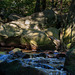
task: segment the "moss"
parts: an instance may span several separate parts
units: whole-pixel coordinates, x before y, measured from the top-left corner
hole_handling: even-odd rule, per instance
[[[66,68],[68,72],[70,72],[71,75],[75,75],[75,65],[72,65],[64,67]]]
[[[54,38],[59,39],[59,30],[53,27],[51,27],[46,30],[45,31],[49,36],[53,36]]]
[[[73,48],[68,51],[70,52],[67,52],[67,53],[65,64],[65,68],[72,74],[70,75],[75,75],[75,47],[73,47]]]
[[[6,54],[6,52],[4,52],[0,51],[0,54]]]
[[[30,39],[25,36],[21,36],[20,41],[22,45],[29,44]]]

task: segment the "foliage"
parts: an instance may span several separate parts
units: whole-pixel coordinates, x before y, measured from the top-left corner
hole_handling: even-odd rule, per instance
[[[36,0],[1,0],[0,3],[0,11],[1,9],[0,13],[2,13],[4,14],[4,17],[6,17],[11,13],[16,13],[21,14],[25,16],[28,15],[32,15],[30,14],[34,13],[35,3],[36,5]],[[71,0],[65,0],[67,1],[63,0],[63,9],[64,7],[63,12],[68,12],[68,11],[70,4]],[[46,3],[47,7],[46,5],[46,9],[50,9],[52,6],[52,2],[49,0],[47,0]],[[55,8],[59,10],[61,5],[60,4],[59,0],[58,3],[56,0],[54,3]],[[3,11],[4,12],[2,12],[2,11]]]

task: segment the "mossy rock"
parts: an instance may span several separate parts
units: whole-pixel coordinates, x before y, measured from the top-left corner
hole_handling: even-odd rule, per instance
[[[67,52],[65,64],[65,69],[66,69],[73,75],[75,75],[75,46]]]
[[[22,44],[29,43],[30,45],[34,45],[38,47],[40,47],[42,48],[46,46],[46,48],[48,48],[49,49],[51,47],[52,50],[52,47],[53,47],[54,50],[55,47],[54,47],[54,43],[47,36],[44,32],[41,31],[38,31],[38,30],[28,30],[27,33],[23,34],[23,36],[21,37],[21,42]],[[53,46],[51,47],[51,46]]]
[[[1,63],[0,64],[0,74],[3,75],[47,75],[45,73],[34,68],[29,66],[30,67],[26,67],[20,66],[22,65],[18,62],[20,61],[14,61],[10,63],[5,62]]]
[[[57,28],[51,27],[45,30],[45,31],[48,35],[53,37],[57,39],[59,39],[59,30]]]
[[[54,45],[53,41],[50,40],[44,32],[32,29],[24,30],[26,29],[24,29],[22,34],[19,36],[14,36],[16,35],[10,36],[9,35],[5,33],[7,36],[5,36],[4,40],[3,40],[6,46],[15,46],[16,47],[20,45],[28,45],[29,46],[30,45],[34,45],[41,48],[45,47],[49,49],[50,48],[51,49],[55,49],[55,45]],[[13,31],[13,33],[14,33],[14,32]],[[2,41],[2,38],[1,39]]]

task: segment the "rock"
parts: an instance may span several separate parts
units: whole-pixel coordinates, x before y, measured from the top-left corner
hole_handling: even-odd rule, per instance
[[[20,48],[16,48],[14,49],[8,53],[11,54],[11,58],[9,56],[10,59],[13,58],[30,58],[30,55],[23,53],[21,49]]]
[[[62,53],[56,55],[57,58],[62,58],[67,56],[64,54],[60,54]]]
[[[40,52],[39,57],[43,57],[46,58],[46,54],[45,53],[41,53]]]
[[[10,63],[5,62],[1,63],[0,64],[0,71],[1,75],[48,75],[44,73],[44,72],[37,69],[29,66],[28,67],[24,67],[18,62],[20,61],[14,61]]]
[[[53,51],[49,51],[48,54],[53,54],[54,52]]]
[[[45,50],[46,49],[55,49],[55,44],[50,40],[49,39],[45,33],[41,31],[33,30],[22,30],[22,33],[18,35],[15,33],[18,32],[14,30],[13,32],[12,29],[11,28],[13,28],[9,26],[9,28],[7,27],[5,28],[7,28],[6,32],[3,31],[5,30],[1,31],[1,37],[5,38],[3,40],[2,38],[0,44],[4,46],[4,45],[9,46],[17,46],[15,47],[23,45],[24,46],[29,47],[29,49],[32,48],[34,50],[38,49],[42,50],[41,49]],[[10,31],[10,30],[7,29],[10,29],[12,30]],[[11,32],[13,33],[11,34],[10,32]],[[14,27],[14,29],[15,29],[15,28]],[[7,34],[7,32],[8,32],[8,33]],[[15,34],[15,35],[14,36],[14,34]],[[45,39],[45,40],[44,41],[44,39]],[[35,46],[35,49],[34,48]]]
[[[56,45],[55,48],[58,49],[59,49],[60,44],[59,35],[59,30],[57,28],[51,27],[47,29],[46,28],[45,32],[47,36],[48,36],[50,40],[52,40],[55,45]]]
[[[25,58],[30,58],[30,55],[28,54],[26,54],[22,57]]]
[[[21,18],[23,16],[19,15],[18,15],[14,13],[13,13],[9,15],[8,18],[10,20],[16,20]]]
[[[58,68],[56,69],[63,70],[64,66],[62,64],[61,66],[57,67]]]
[[[59,41],[59,30],[57,28],[51,27],[49,28],[44,30],[47,34],[55,39],[58,39]]]
[[[16,18],[20,18],[21,19],[19,19],[15,21],[13,21],[9,23],[6,24],[10,25],[9,24],[13,26],[17,26],[16,25],[21,28],[24,29],[32,29],[30,28],[40,30],[41,26],[42,27],[48,26],[47,25],[49,26],[53,24],[51,23],[54,23],[55,17],[55,12],[54,14],[53,10],[45,10],[45,11],[37,13],[35,13],[30,16],[25,17],[21,18],[20,17],[17,15],[13,14],[9,15],[9,18],[13,20],[18,19]],[[44,25],[45,25],[46,26],[44,26]]]
[[[22,50],[20,48],[17,48],[13,49],[13,50],[9,52],[9,54],[13,54],[17,52],[22,52]]]
[[[69,50],[66,55],[65,68],[67,71],[71,73],[71,75],[75,75],[75,46]]]
[[[41,54],[33,54],[32,56],[33,58],[37,57],[41,58],[39,57],[42,57],[46,58],[47,55],[44,53],[39,53]]]
[[[49,58],[53,58],[53,56],[51,55],[46,56]]]
[[[45,32],[44,34],[45,30],[41,30],[41,26],[44,27],[44,25],[49,24],[49,27],[51,23],[53,23],[55,16],[53,11],[51,10],[45,10],[45,11],[37,13],[35,13],[30,16],[24,17],[19,19],[15,21],[12,21],[3,25],[0,25],[0,38],[2,37],[5,39],[1,39],[0,44],[4,46],[16,46],[16,47],[20,45],[20,46],[22,45],[26,47],[28,48],[26,49],[38,50],[38,49],[40,50],[44,50],[48,49],[48,50],[52,49],[53,50],[55,49],[55,45],[53,41],[51,41],[47,36]],[[52,28],[52,26],[50,29],[46,30],[47,33],[50,32],[49,35],[49,36],[53,36],[58,39],[58,32],[59,32],[56,28]]]
[[[27,54],[25,54],[21,52],[15,52],[13,55],[13,57],[18,58],[22,58]]]

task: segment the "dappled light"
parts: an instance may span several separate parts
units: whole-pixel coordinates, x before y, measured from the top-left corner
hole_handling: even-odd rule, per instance
[[[75,0],[0,0],[0,74],[3,75],[75,75]]]

